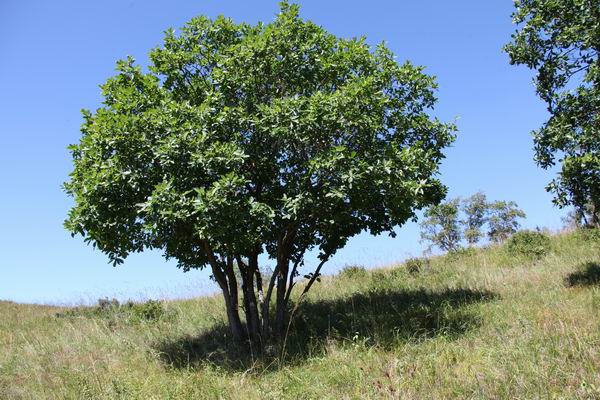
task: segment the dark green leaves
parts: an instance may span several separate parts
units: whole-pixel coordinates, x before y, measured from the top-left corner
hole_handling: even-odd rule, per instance
[[[281,12],[271,24],[250,26],[221,17],[211,20],[203,16],[192,19],[180,32],[166,31],[163,45],[151,51],[150,72],[144,72],[130,59],[117,63],[117,74],[103,85],[104,106],[93,113],[85,111],[80,144],[70,147],[75,167],[65,188],[76,202],[65,225],[71,232],[81,234],[117,262],[133,252],[149,248],[162,248],[166,256],[176,258],[184,269],[202,267],[208,262],[207,244],[221,260],[238,256],[245,258],[259,251],[279,259],[301,260],[306,250],[317,247],[323,260],[343,246],[350,237],[366,229],[375,234],[389,232],[415,216],[415,210],[437,203],[445,196],[445,188],[436,178],[444,150],[454,139],[454,127],[431,118],[428,113],[435,102],[435,80],[410,63],[397,64],[392,53],[382,45],[373,51],[363,39],[340,39],[298,16],[298,6],[283,3]]]
[[[593,204],[593,224],[600,226],[600,194],[598,190],[598,182],[600,158],[600,4],[595,0],[517,0],[513,19],[520,28],[512,37],[513,41],[504,47],[512,63],[525,65],[537,72],[535,82],[538,95],[547,103],[551,117],[534,135],[536,161],[542,168],[549,168],[558,161],[564,163],[560,176],[547,187],[556,194],[555,203],[561,206],[572,205],[582,211],[588,203]]]

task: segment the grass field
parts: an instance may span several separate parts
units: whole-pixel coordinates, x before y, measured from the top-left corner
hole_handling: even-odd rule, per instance
[[[108,306],[105,311],[80,310],[0,302],[0,399],[150,399],[247,398],[334,399],[395,398],[402,399],[507,398],[600,398],[600,239],[577,231],[553,237],[551,251],[538,261],[509,253],[505,247],[493,247],[435,258],[419,272],[409,273],[403,265],[377,270],[349,269],[314,286],[291,326],[286,351],[269,362],[254,359],[251,354],[243,357],[230,345],[220,296],[168,302],[155,309]]]

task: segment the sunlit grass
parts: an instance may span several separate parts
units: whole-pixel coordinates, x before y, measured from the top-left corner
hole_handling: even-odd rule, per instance
[[[220,296],[168,302],[164,305],[170,318],[136,319],[87,314],[63,315],[67,309],[0,302],[0,399],[107,399],[288,398],[398,398],[407,399],[444,398],[600,398],[600,272],[600,243],[587,235],[572,233],[553,237],[551,252],[537,261],[510,254],[502,246],[435,258],[417,272],[410,272],[402,265],[377,270],[357,271],[324,278],[313,290],[292,323],[285,353],[267,361],[244,355],[230,345]]]

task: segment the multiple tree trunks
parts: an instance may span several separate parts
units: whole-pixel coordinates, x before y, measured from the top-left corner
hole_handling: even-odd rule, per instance
[[[260,351],[267,344],[279,342],[284,338],[290,318],[290,299],[292,290],[296,284],[294,280],[300,260],[296,261],[290,271],[290,256],[281,256],[270,278],[266,293],[263,289],[263,278],[258,265],[258,250],[245,260],[238,254],[233,257],[223,257],[219,259],[215,256],[209,244],[204,240],[201,245],[210,261],[213,276],[219,285],[223,295],[227,313],[228,321],[234,340],[239,343],[249,343],[253,349]],[[320,271],[329,257],[323,257],[315,270],[309,277],[296,303],[293,313],[299,305],[311,287],[320,275]],[[245,319],[245,326],[240,317],[240,296],[243,303],[243,308]],[[271,300],[275,293],[275,309],[273,314],[271,308]],[[236,267],[240,271],[238,276],[235,272]],[[241,296],[237,288],[241,286]]]
[[[258,267],[258,254],[254,254],[245,261],[240,255],[218,259],[213,253],[208,243],[203,243],[203,248],[210,260],[213,276],[221,288],[227,312],[228,321],[233,338],[239,343],[249,342],[254,348],[259,349],[268,343],[279,341],[284,335],[289,312],[289,297],[294,284],[289,272],[289,260],[285,257],[281,258],[272,276],[265,297],[262,284],[262,276]],[[270,304],[273,292],[275,293],[275,302],[274,319],[272,319]],[[242,308],[245,316],[245,325],[240,317],[240,308]],[[297,263],[292,271],[292,275],[296,271]],[[239,307],[241,298],[243,307]],[[234,273],[237,267],[239,274]],[[237,289],[241,287],[241,295]]]

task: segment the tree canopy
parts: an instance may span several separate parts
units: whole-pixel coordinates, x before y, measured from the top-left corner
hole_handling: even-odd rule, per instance
[[[465,226],[464,235],[469,245],[475,245],[484,235],[481,228],[488,222],[489,215],[489,207],[490,205],[487,200],[487,196],[482,192],[478,192],[463,200],[462,210],[465,215],[465,218],[463,222]]]
[[[242,280],[242,295],[250,339],[264,339],[272,333],[281,334],[291,291],[307,251],[317,249],[320,262],[303,290],[309,290],[325,261],[360,231],[393,234],[396,227],[415,217],[416,210],[441,202],[447,190],[436,177],[444,149],[454,140],[454,127],[429,116],[435,102],[436,80],[409,62],[399,65],[391,51],[382,44],[372,49],[363,38],[339,39],[313,23],[300,18],[298,6],[284,2],[274,22],[252,26],[225,18],[194,17],[178,32],[167,30],[163,44],[151,51],[149,71],[144,71],[130,58],[117,62],[117,74],[102,85],[103,105],[94,112],[84,111],[81,142],[70,147],[75,168],[64,188],[76,201],[64,225],[104,252],[116,266],[131,253],[158,248],[185,270],[209,266],[225,297],[230,327],[237,340],[244,336],[238,313],[236,267]],[[264,253],[276,263],[271,278],[263,280],[257,260]],[[269,305],[273,291],[277,300],[275,324],[271,323]]]
[[[555,203],[560,206],[574,205],[581,216],[587,203],[593,207],[591,224],[600,226],[600,7],[598,0],[517,0],[513,19],[520,29],[512,36],[512,42],[504,47],[512,64],[522,64],[537,71],[535,81],[537,93],[547,104],[551,117],[540,129],[534,132],[535,160],[542,168],[549,168],[559,161],[562,168],[558,177],[549,184],[548,190],[555,193]]]
[[[455,251],[460,247],[460,243],[462,239],[462,235],[459,218],[460,206],[460,199],[456,198],[440,204],[429,207],[424,213],[424,219],[421,223],[421,237],[422,241],[430,242],[429,251],[435,246],[439,247],[442,251]]]
[[[497,201],[489,202],[484,192],[478,192],[464,199],[457,197],[429,207],[424,213],[424,218],[421,224],[421,240],[430,243],[427,251],[431,251],[434,246],[444,251],[452,252],[460,249],[464,238],[469,246],[475,246],[485,235],[483,229],[487,227],[487,236],[490,241],[496,243],[501,243],[517,232],[520,227],[519,219],[527,216],[514,201]]]
[[[488,236],[491,241],[498,243],[503,242],[518,231],[520,227],[519,218],[525,218],[526,216],[525,212],[519,208],[516,202],[512,201],[496,201],[490,204],[489,204],[488,231]]]

